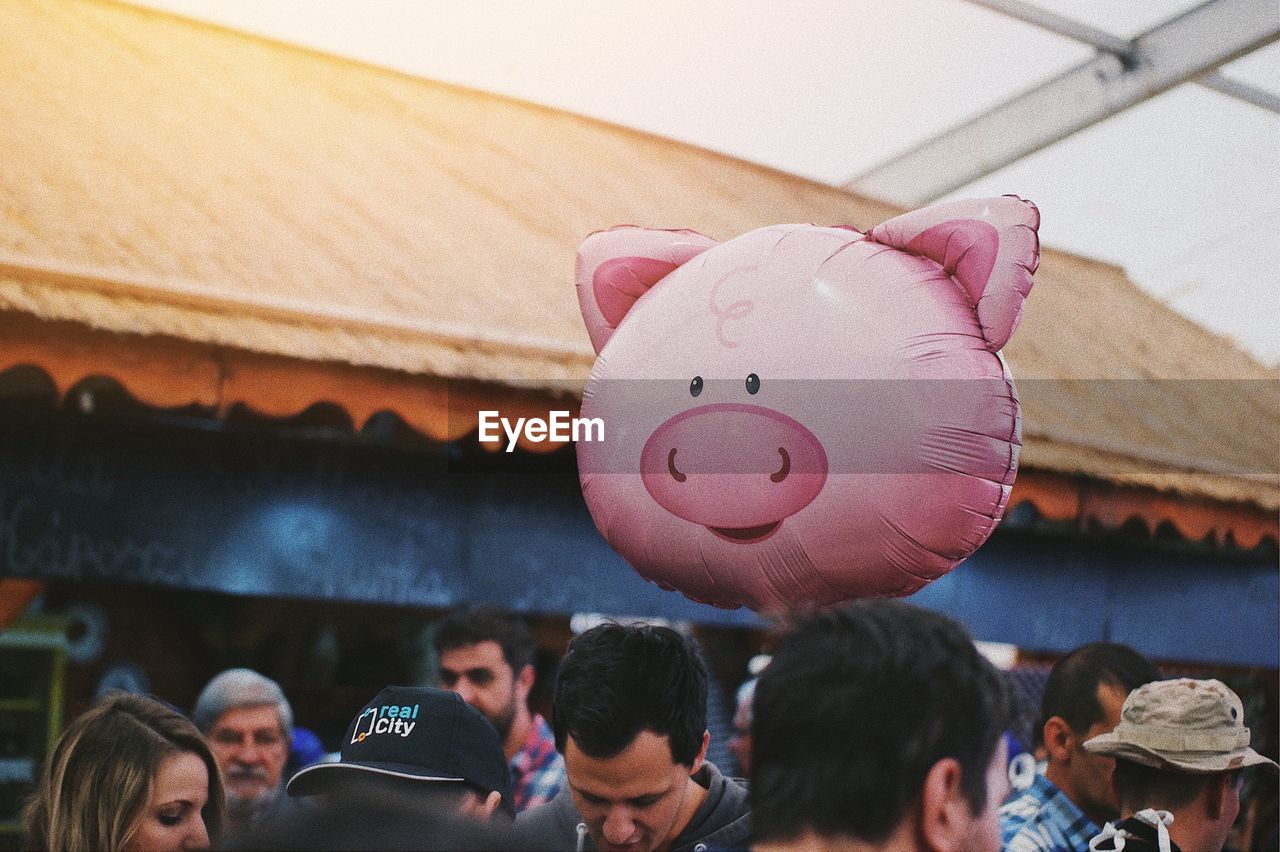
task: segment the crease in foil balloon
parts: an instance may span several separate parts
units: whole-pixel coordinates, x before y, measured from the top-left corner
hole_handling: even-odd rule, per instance
[[[584,499],[606,539],[643,577],[703,603],[766,610],[912,592],[951,570],[985,541],[1004,513],[1020,449],[1020,414],[1014,385],[999,352],[1017,327],[1038,263],[1038,211],[1029,201],[1008,197],[946,203],[905,214],[867,231],[803,224],[766,227],[721,243],[690,231],[660,231],[631,226],[598,232],[583,242],[577,262],[578,300],[598,358],[587,383],[580,415],[605,421],[606,441],[577,444]]]

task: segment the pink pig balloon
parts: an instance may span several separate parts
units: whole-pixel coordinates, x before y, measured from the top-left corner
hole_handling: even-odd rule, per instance
[[[910,594],[950,570],[981,546],[1001,519],[1015,475],[1020,444],[1020,413],[1012,381],[999,352],[1018,324],[1038,261],[1038,211],[1030,202],[1010,196],[942,204],[897,217],[869,231],[796,224],[762,228],[721,244],[694,232],[621,227],[589,236],[578,252],[577,283],[582,314],[599,357],[586,384],[581,416],[604,421],[605,441],[577,443],[581,484],[593,519],[609,543],[645,578],[703,603],[767,610],[806,604],[826,605],[858,597]]]

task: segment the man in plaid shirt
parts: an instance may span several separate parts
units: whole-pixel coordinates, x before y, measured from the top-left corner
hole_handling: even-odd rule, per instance
[[[533,714],[525,742],[509,761],[511,771],[513,795],[518,812],[551,801],[564,783],[565,771],[563,760],[556,747],[553,733],[548,723],[539,714]]]
[[[1101,825],[1118,816],[1118,807],[1110,782],[1114,761],[1084,750],[1083,741],[1113,730],[1120,721],[1120,710],[1130,690],[1161,677],[1157,668],[1141,654],[1126,646],[1109,643],[1092,643],[1070,653],[1055,665],[1046,684],[1041,709],[1043,741],[1048,757],[1045,769],[1000,809],[1001,840],[1004,852],[1086,852],[1090,838],[1099,833]]]
[[[555,748],[554,737],[546,720],[528,709],[528,696],[534,682],[533,643],[526,626],[518,618],[508,617],[490,609],[454,613],[439,623],[433,638],[439,659],[440,687],[458,692],[463,700],[481,712],[497,729],[510,768],[514,803],[517,813],[551,800],[565,782],[564,761]]]
[[[1037,774],[1031,786],[1001,807],[999,813],[1002,831],[1001,844],[1004,852],[1086,852],[1090,840],[1099,830],[1096,824],[1061,790],[1041,774]]]

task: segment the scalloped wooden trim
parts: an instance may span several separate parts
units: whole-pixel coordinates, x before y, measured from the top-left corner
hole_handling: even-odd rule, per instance
[[[1031,503],[1043,519],[1059,522],[1076,519],[1080,516],[1081,498],[1079,486],[1072,479],[1056,474],[1022,468],[1018,473],[1012,489],[1008,505],[1012,508],[1020,503]]]
[[[1081,517],[1095,521],[1104,528],[1118,528],[1138,518],[1152,531],[1164,523],[1171,523],[1183,537],[1192,541],[1200,541],[1212,535],[1215,543],[1224,544],[1229,534],[1236,546],[1247,550],[1258,546],[1265,538],[1280,542],[1280,521],[1275,514],[1253,507],[1221,503],[1188,497],[1182,497],[1134,488],[1114,488],[1093,480],[1082,491]]]
[[[296,359],[227,349],[170,338],[122,334],[92,329],[76,323],[45,321],[22,313],[0,312],[0,372],[19,365],[32,365],[50,375],[60,396],[89,376],[106,376],[120,382],[137,400],[160,409],[196,405],[224,414],[235,403],[271,417],[295,416],[317,402],[331,402],[345,409],[357,429],[381,411],[392,411],[419,433],[441,442],[461,439],[477,431],[479,409],[496,409],[506,417],[547,417],[551,410],[566,410],[577,417],[579,401],[538,391],[412,375],[385,369]],[[1151,529],[1170,522],[1185,538],[1199,541],[1211,534],[1221,543],[1230,535],[1238,547],[1252,549],[1265,539],[1280,540],[1280,517],[1259,507],[1177,495],[1139,487],[1113,485],[1097,479],[1023,467],[1012,489],[1009,506],[1029,501],[1046,520],[1075,521],[1082,527],[1090,518],[1106,528],[1117,528],[1138,517]],[[560,449],[562,444],[529,442],[522,437],[517,444],[525,452],[544,453]],[[485,444],[484,448],[500,452],[506,444]]]
[[[1019,473],[1011,494],[1009,506],[1030,503],[1043,519],[1060,522],[1072,521],[1083,529],[1090,521],[1106,529],[1117,529],[1139,519],[1151,532],[1164,523],[1172,524],[1183,537],[1191,541],[1201,541],[1211,535],[1217,544],[1224,544],[1229,534],[1236,546],[1247,550],[1256,547],[1267,539],[1280,543],[1280,516],[1256,506],[1221,502],[1131,486],[1116,486],[1097,479],[1024,468]]]
[[[269,417],[291,417],[322,401],[342,406],[358,430],[379,412],[393,411],[415,430],[439,442],[458,440],[477,430],[479,409],[496,409],[509,417],[546,417],[551,410],[570,410],[576,417],[578,401],[545,393],[462,381],[452,381],[342,363],[315,362],[226,349],[169,338],[119,334],[87,328],[76,323],[43,321],[25,314],[0,311],[0,372],[22,364],[37,367],[51,378],[60,397],[84,379],[99,375],[114,379],[143,404],[163,409],[195,405],[224,414],[236,403]],[[560,445],[519,441],[522,450],[537,453],[554,452]]]
[[[23,314],[2,312],[0,318],[0,372],[19,365],[33,365],[51,377],[60,397],[89,376],[108,376],[124,384],[136,399],[150,406],[166,408],[194,405],[215,408],[220,402],[221,370],[213,347],[165,338],[124,335],[89,329],[74,323],[45,321]]]

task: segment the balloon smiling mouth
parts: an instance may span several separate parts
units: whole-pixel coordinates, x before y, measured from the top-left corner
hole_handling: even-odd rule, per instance
[[[747,544],[760,542],[772,536],[780,526],[783,521],[779,520],[761,525],[750,527],[707,527],[712,533],[725,540],[735,543]]]

